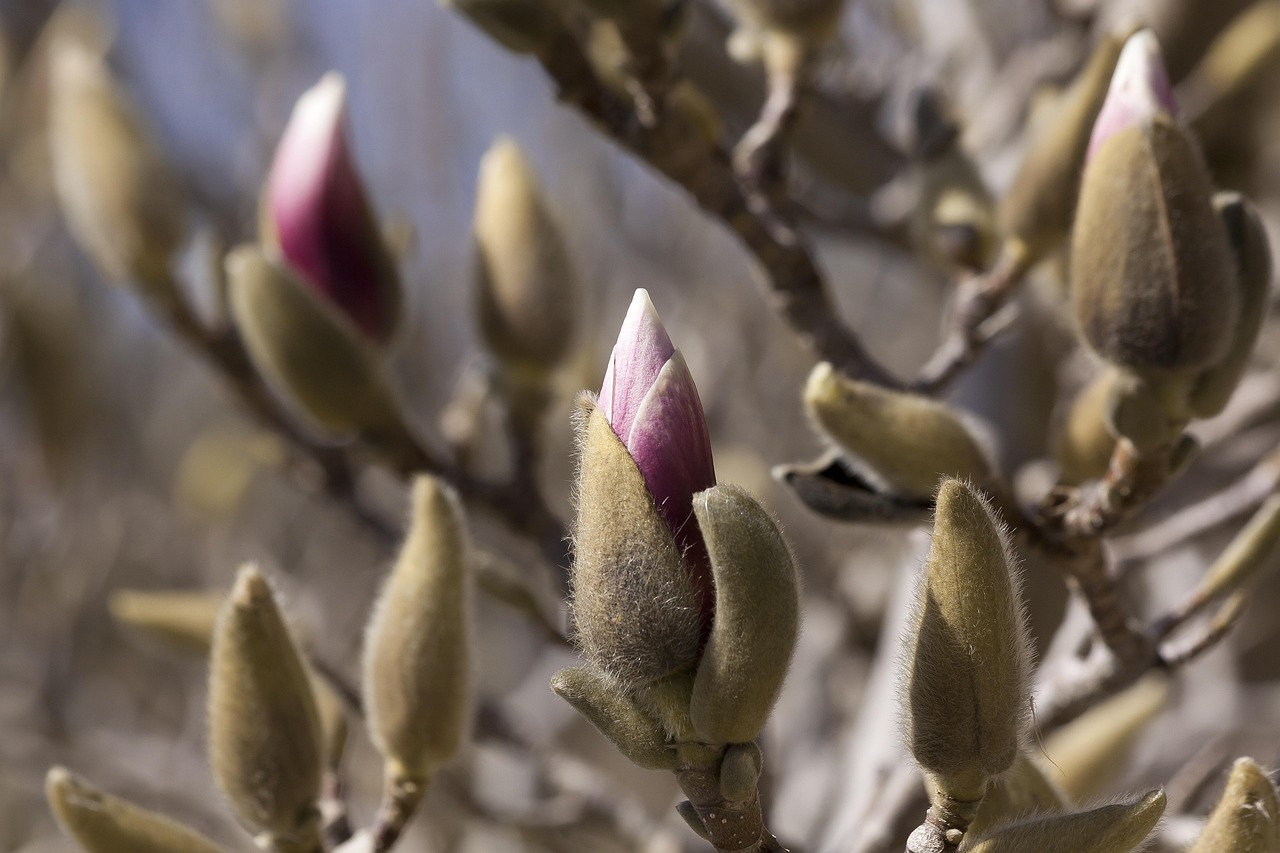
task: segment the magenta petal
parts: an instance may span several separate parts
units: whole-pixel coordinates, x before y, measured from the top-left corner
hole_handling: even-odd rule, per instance
[[[328,298],[360,328],[378,341],[387,338],[393,323],[380,263],[377,226],[349,150],[342,126],[345,109],[345,84],[341,76],[331,72],[298,100],[277,150],[268,179],[266,206],[282,256],[300,276]]]
[[[694,381],[681,354],[674,351],[636,411],[629,435],[622,439],[642,474],[660,514],[671,530],[689,565],[704,612],[704,624],[709,626],[714,595],[706,547],[692,511],[693,495],[716,484],[710,441],[704,413]]]
[[[646,291],[638,288],[634,296],[611,356],[599,397],[598,405],[619,437],[625,443],[641,403],[675,349]]]
[[[1086,159],[1111,136],[1130,127],[1142,124],[1162,115],[1172,118],[1176,115],[1177,108],[1157,38],[1151,31],[1143,29],[1131,37],[1126,43],[1121,53],[1104,103],[1095,122]]]

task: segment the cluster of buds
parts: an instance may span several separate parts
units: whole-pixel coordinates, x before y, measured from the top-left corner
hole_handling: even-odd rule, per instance
[[[693,828],[721,849],[755,849],[765,834],[755,783],[761,764],[753,741],[763,727],[785,677],[798,631],[798,584],[792,557],[774,519],[739,487],[716,485],[709,438],[700,399],[681,353],[675,349],[645,291],[637,291],[612,354],[599,397],[582,399],[572,604],[577,640],[589,664],[560,673],[552,685],[630,758],[642,766],[675,770],[689,801],[680,811]]]

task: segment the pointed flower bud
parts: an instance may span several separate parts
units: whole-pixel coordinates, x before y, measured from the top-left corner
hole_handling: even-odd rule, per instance
[[[62,767],[54,767],[49,771],[46,781],[46,797],[60,825],[88,853],[166,853],[220,853],[220,847],[199,833],[157,813],[144,809],[104,792]]]
[[[1133,801],[1118,803],[1071,814],[1040,816],[1000,827],[970,847],[971,853],[1090,853],[1130,853],[1141,845],[1158,822],[1166,807],[1166,798],[1162,790],[1154,790]]]
[[[1010,768],[1019,752],[1029,713],[1029,645],[1012,553],[1002,526],[979,492],[959,480],[946,480],[939,489],[932,545],[919,588],[916,610],[907,639],[907,665],[902,694],[908,746],[945,798],[967,803],[980,801],[989,780]]]
[[[1201,835],[1187,853],[1280,853],[1280,802],[1275,785],[1264,770],[1250,758],[1240,758],[1233,766],[1225,791],[1211,815]]]
[[[1198,372],[1225,356],[1237,318],[1238,295],[1226,231],[1212,204],[1213,189],[1207,169],[1193,140],[1172,118],[1172,104],[1153,35],[1143,31],[1129,40],[1094,131],[1090,157],[1085,169],[1072,241],[1071,271],[1074,306],[1078,325],[1087,342],[1110,363],[1139,371]]]
[[[266,185],[263,215],[263,242],[277,248],[285,261],[303,280],[330,301],[370,338],[384,343],[394,332],[399,308],[399,286],[394,263],[384,243],[343,131],[346,91],[344,77],[331,71],[298,100],[276,151]]]

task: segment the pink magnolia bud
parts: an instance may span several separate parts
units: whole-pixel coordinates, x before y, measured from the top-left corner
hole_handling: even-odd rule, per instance
[[[398,309],[398,281],[343,132],[346,87],[343,76],[331,71],[298,100],[275,154],[266,186],[263,223],[264,241],[275,245],[289,266],[333,304],[372,339],[385,342],[393,333]]]
[[[706,546],[693,513],[693,495],[716,485],[710,441],[702,405],[694,381],[680,352],[675,349],[646,291],[640,288],[635,295],[612,353],[598,400],[599,408],[636,463],[660,514],[681,550],[690,569],[702,610],[704,627],[709,626],[714,604],[714,594]]]
[[[1087,160],[1106,141],[1116,133],[1130,127],[1149,122],[1160,115],[1172,120],[1176,116],[1177,107],[1158,41],[1150,29],[1144,29],[1133,35],[1126,43],[1118,60],[1106,98],[1095,122],[1088,149]]]

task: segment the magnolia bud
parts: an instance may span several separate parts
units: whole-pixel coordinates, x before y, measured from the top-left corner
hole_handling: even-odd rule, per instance
[[[395,267],[352,157],[343,128],[346,98],[345,79],[332,71],[299,98],[277,148],[266,185],[262,215],[262,243],[274,249],[302,283],[306,283],[374,341],[385,342],[391,337],[399,315],[400,287]]]
[[[121,590],[112,593],[108,602],[108,608],[113,618],[120,623],[156,639],[166,646],[181,652],[202,657],[209,653],[214,627],[225,595],[206,592],[160,592]]]
[[[841,376],[827,363],[818,364],[811,373],[804,392],[806,406],[817,428],[850,456],[869,478],[879,481],[889,492],[921,500],[932,496],[941,477],[952,476],[982,481],[990,477],[990,465],[967,426],[948,406],[922,396],[894,391]]]
[[[74,775],[62,767],[53,767],[46,776],[46,797],[54,814],[62,828],[88,853],[220,853],[220,847],[199,833],[162,815],[139,807],[97,789],[86,780]]]
[[[1212,205],[1213,190],[1205,165],[1193,141],[1172,117],[1173,105],[1157,44],[1149,31],[1142,31],[1126,44],[1090,143],[1072,242],[1072,281],[1074,306],[1079,328],[1090,345],[1111,363],[1143,371],[1181,371],[1203,369],[1226,355],[1238,310],[1235,274],[1223,226]]]
[[[1235,763],[1230,774],[1225,791],[1211,815],[1202,833],[1187,853],[1280,853],[1280,799],[1274,784],[1266,772],[1250,758],[1240,758]]]
[[[575,667],[559,671],[552,679],[551,689],[576,709],[630,761],[645,769],[666,770],[674,769],[677,764],[676,751],[668,742],[663,725],[633,701],[622,687],[605,674],[591,667]]]
[[[1029,711],[1029,645],[1011,550],[1002,526],[983,498],[970,486],[957,480],[946,480],[939,489],[932,545],[918,589],[916,610],[907,639],[906,673],[902,697],[908,744],[916,760],[935,781],[944,797],[962,802],[980,801],[989,780],[1008,769],[1018,754]]]
[[[372,740],[387,761],[389,777],[424,785],[434,767],[454,757],[464,740],[470,708],[470,584],[462,511],[453,490],[435,477],[419,476],[413,486],[411,523],[408,536],[375,605],[365,639],[363,676],[368,726]]]
[[[966,837],[978,839],[995,827],[1023,818],[1033,813],[1045,814],[1062,812],[1065,804],[1063,795],[1023,749],[1018,755],[1010,769],[990,785],[966,831]]]
[[[278,262],[265,256],[256,246],[240,246],[226,260],[231,311],[252,360],[277,393],[304,420],[330,434],[340,435],[364,431],[374,432],[398,422],[397,408],[376,355],[346,318],[330,307]]]
[[[1113,436],[1126,438],[1141,452],[1169,446],[1179,439],[1190,417],[1185,401],[1192,381],[1182,374],[1159,372],[1134,372],[1124,369],[1116,369],[1105,404],[1105,421]]]
[[[1146,839],[1165,810],[1166,800],[1163,790],[1155,790],[1135,800],[1065,815],[1040,816],[1000,827],[968,848],[971,853],[1117,853],[1130,853]]]
[[[488,348],[511,367],[541,373],[561,362],[573,339],[575,290],[574,276],[561,235],[544,202],[533,170],[516,143],[504,137],[493,144],[480,163],[474,226],[477,251],[475,282],[480,329]]]
[[[440,0],[442,7],[455,9],[467,17],[490,37],[511,51],[524,54],[541,54],[550,46],[561,27],[546,0]]]
[[[1088,480],[1100,478],[1107,470],[1115,445],[1115,437],[1109,425],[1109,415],[1114,387],[1120,375],[1115,368],[1107,368],[1086,385],[1075,397],[1054,439],[1054,455],[1061,469],[1061,482],[1076,486]]]
[[[1139,736],[1145,731],[1148,724],[1166,704],[1169,694],[1169,679],[1163,674],[1156,673],[1146,677],[1130,688],[1088,710],[1082,715],[1053,733],[1044,745],[1043,771],[1052,774],[1072,802],[1082,802],[1107,792],[1107,788],[1119,775]]]
[[[179,184],[130,103],[119,92],[106,67],[101,48],[87,44],[83,37],[60,31],[53,42],[49,139],[56,192],[69,226],[78,243],[107,277],[151,290],[167,290],[172,286],[171,267],[186,234],[184,202]]]
[[[1272,265],[1266,230],[1255,208],[1237,193],[1218,193],[1214,198],[1214,206],[1222,220],[1234,255],[1239,297],[1236,324],[1227,353],[1222,359],[1201,374],[1191,391],[1190,406],[1196,417],[1207,418],[1217,415],[1224,409],[1248,367],[1266,312],[1266,304],[1270,294]]]
[[[311,851],[319,847],[319,814],[316,804],[320,791],[324,749],[320,721],[307,674],[267,582],[254,566],[243,567],[219,617],[211,655],[208,707],[210,764],[215,779],[241,823],[281,850]]]

